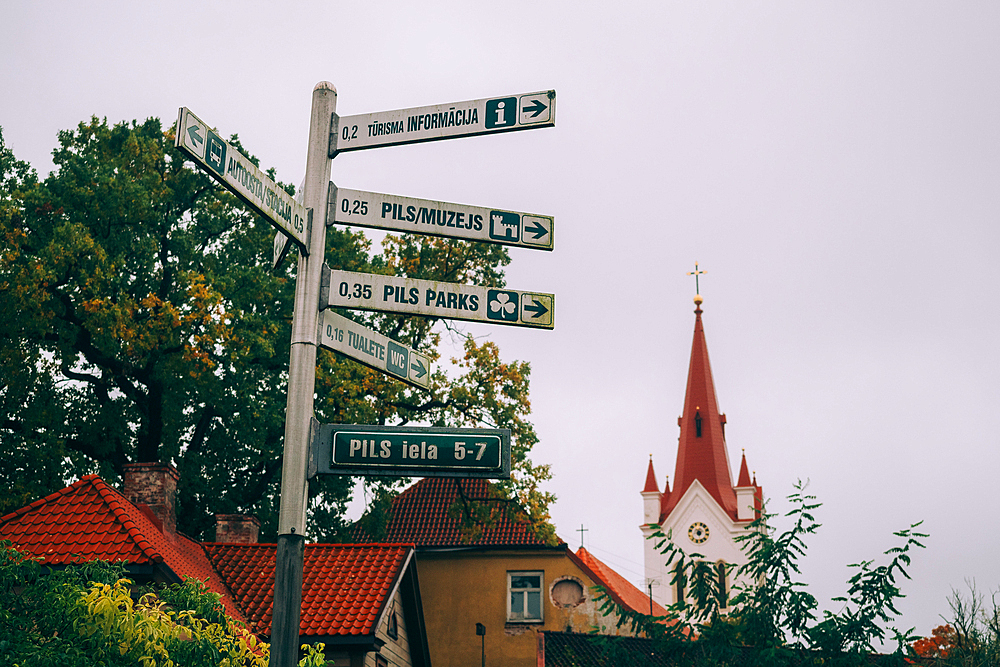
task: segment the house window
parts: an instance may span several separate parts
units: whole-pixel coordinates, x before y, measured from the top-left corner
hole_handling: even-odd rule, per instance
[[[397,615],[394,610],[390,615],[388,619],[387,628],[387,633],[389,637],[395,640],[398,639],[398,620]]]
[[[539,622],[543,620],[542,605],[543,572],[539,571],[527,572],[508,572],[508,608],[507,621],[512,622]]]
[[[376,667],[388,667],[389,665],[387,658],[379,654],[376,657]]]

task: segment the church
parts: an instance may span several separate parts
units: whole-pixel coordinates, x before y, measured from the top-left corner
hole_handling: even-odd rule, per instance
[[[672,486],[668,477],[661,492],[655,474],[651,455],[642,492],[645,574],[653,600],[665,606],[675,603],[685,593],[672,583],[673,573],[667,569],[665,556],[656,549],[657,539],[647,539],[659,529],[688,554],[697,553],[716,565],[718,573],[718,593],[722,608],[726,608],[736,569],[726,569],[725,564],[738,566],[747,562],[734,538],[746,532],[761,510],[762,489],[750,475],[745,454],[742,458],[738,478],[734,486],[725,437],[726,415],[719,410],[702,320],[702,296],[694,297],[695,326],[683,409],[678,421],[680,431]]]

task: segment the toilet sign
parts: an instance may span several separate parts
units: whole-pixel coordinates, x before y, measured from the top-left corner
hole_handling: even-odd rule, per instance
[[[376,370],[423,389],[428,389],[431,375],[431,362],[428,356],[401,344],[329,309],[321,312],[318,335],[318,342],[322,347],[336,351]]]
[[[335,125],[330,144],[330,156],[347,151],[413,143],[555,126],[555,94],[553,90],[412,108],[340,117]]]

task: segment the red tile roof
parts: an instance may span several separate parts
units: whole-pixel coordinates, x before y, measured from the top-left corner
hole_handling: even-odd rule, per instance
[[[189,576],[203,581],[207,579],[209,589],[218,594],[231,617],[242,621],[243,617],[233,604],[228,591],[212,568],[200,544],[180,534],[164,534],[147,515],[96,475],[86,475],[75,483],[0,518],[0,539],[10,539],[20,551],[39,557],[45,565],[64,565],[95,560],[132,565],[163,565],[179,578]]]
[[[307,544],[304,548],[303,581],[303,597],[301,606],[300,635],[324,636],[339,635],[366,635],[374,633],[379,618],[412,557],[413,545],[399,544],[336,545],[324,544]],[[205,544],[205,549],[212,563],[224,579],[248,619],[252,631],[269,636],[272,613],[276,544]]]
[[[679,419],[680,433],[672,493],[664,494],[660,521],[661,525],[696,478],[722,509],[736,521],[738,514],[724,431],[726,417],[719,411],[702,319],[701,301],[696,299],[696,319],[683,412]]]
[[[571,558],[597,583],[603,586],[614,600],[620,604],[638,613],[649,614],[651,609],[649,595],[641,591],[623,577],[582,547],[575,553],[569,551]],[[665,616],[669,613],[665,608],[656,602],[652,602],[652,616]]]
[[[393,500],[384,541],[413,543],[420,547],[491,546],[545,546],[545,542],[536,537],[526,516],[517,507],[513,513],[509,503],[497,502],[488,504],[492,511],[488,524],[479,531],[462,530],[461,517],[452,508],[459,508],[463,499],[472,501],[493,499],[492,486],[486,479],[424,478],[405,490]],[[357,523],[352,537],[359,542],[373,541]]]

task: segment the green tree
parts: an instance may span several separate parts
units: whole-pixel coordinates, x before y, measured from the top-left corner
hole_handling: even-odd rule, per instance
[[[842,605],[839,611],[817,614],[818,602],[800,579],[800,559],[806,555],[806,537],[821,528],[813,514],[820,506],[815,497],[804,493],[801,482],[788,498],[792,508],[785,515],[792,525],[780,533],[772,527],[776,515],[763,511],[738,540],[748,562],[736,569],[738,584],[734,585],[729,614],[724,614],[717,589],[718,571],[698,553],[687,553],[661,530],[652,535],[673,573],[672,587],[681,582],[686,597],[667,607],[669,616],[659,618],[637,613],[617,605],[606,593],[601,598],[603,612],[619,616],[619,624],[655,640],[659,651],[677,658],[679,664],[732,664],[740,655],[739,664],[783,665],[801,664],[804,658],[832,665],[866,664],[867,656],[880,650],[883,642],[894,642],[897,662],[902,665],[907,644],[913,641],[912,630],[902,632],[891,625],[899,614],[896,604],[903,596],[897,581],[906,577],[912,550],[924,547],[920,540],[928,536],[917,531],[919,523],[893,534],[901,542],[885,551],[888,561],[877,566],[872,559],[848,566],[854,571],[848,582],[847,595],[833,599]]]
[[[114,481],[126,462],[159,461],[175,463],[181,473],[178,504],[178,526],[189,534],[211,538],[212,513],[254,513],[261,519],[264,537],[275,535],[295,262],[271,273],[273,227],[241,206],[235,197],[188,163],[173,146],[173,128],[164,131],[157,119],[113,125],[94,118],[59,134],[52,174],[41,180],[0,141],[0,443],[7,455],[0,460],[0,481],[14,492],[0,500],[0,514],[59,487],[72,477],[92,472]],[[537,488],[549,471],[531,464],[528,453],[537,439],[528,415],[529,364],[502,361],[496,345],[467,337],[454,373],[436,370],[426,394],[323,350],[318,358],[316,415],[320,421],[381,424],[415,421],[438,425],[485,424],[513,430],[515,478],[505,488],[543,520],[551,497]],[[341,269],[502,286],[508,254],[498,245],[391,236],[376,254],[363,234],[332,227],[328,232],[326,262]],[[342,516],[353,480],[325,475],[310,482],[311,533],[322,539],[335,539],[344,527]],[[380,314],[351,314],[354,318],[437,359],[442,330],[461,332],[431,320]],[[397,480],[370,483],[376,498],[398,488]],[[243,152],[237,136],[230,141]]]

